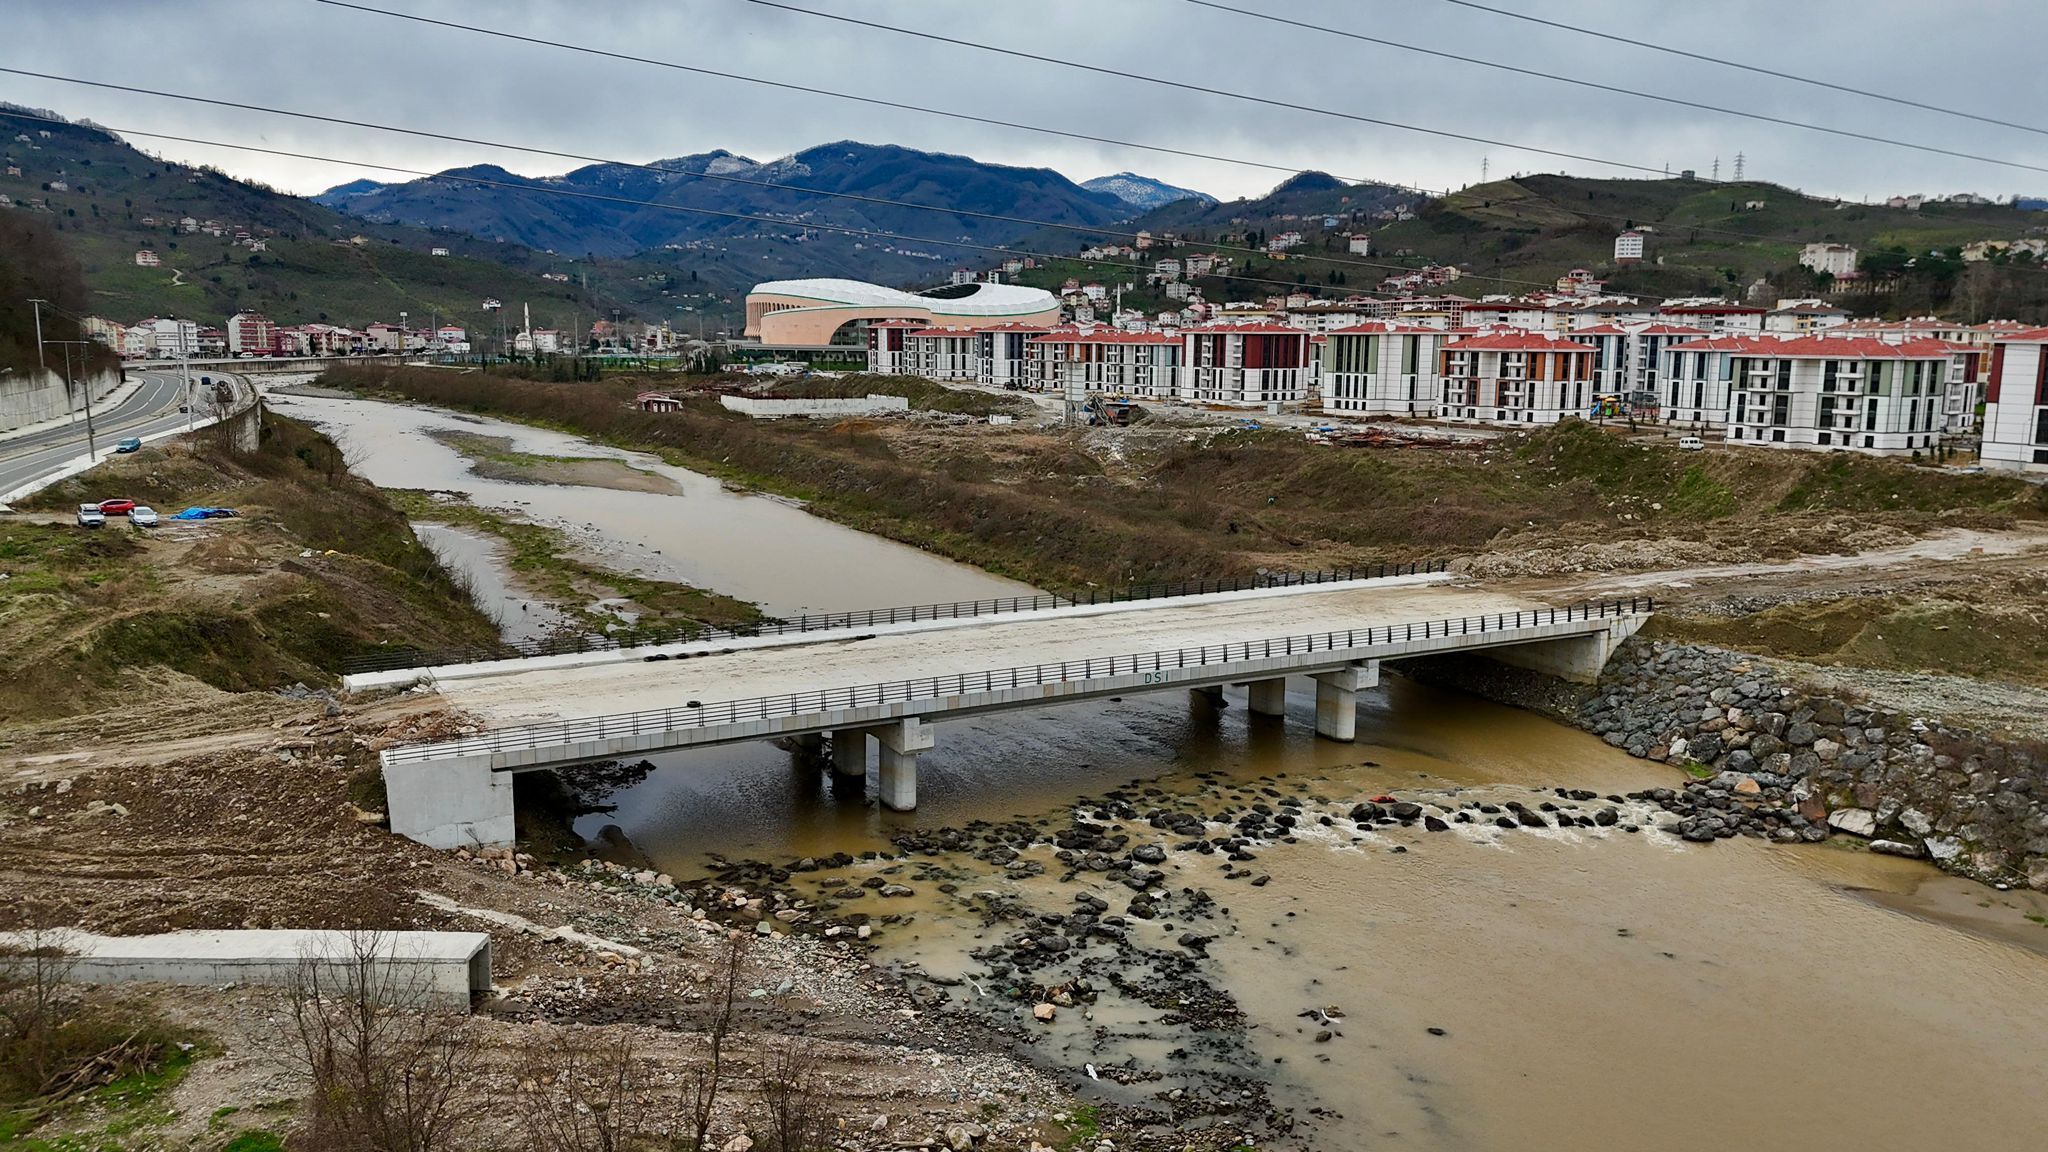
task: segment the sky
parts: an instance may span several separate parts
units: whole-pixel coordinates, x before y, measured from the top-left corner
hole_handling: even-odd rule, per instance
[[[763,161],[840,138],[965,154],[988,162],[1052,167],[1077,181],[1128,169],[1228,199],[1267,191],[1285,172],[1012,130],[565,51],[561,43],[1270,165],[1442,190],[1534,170],[1625,177],[1688,169],[1729,178],[1741,152],[1746,176],[1850,200],[1908,193],[2048,194],[2048,71],[2035,63],[2048,12],[2037,0],[1695,0],[1484,0],[1496,7],[2041,128],[2014,129],[1826,90],[1543,27],[1437,0],[1221,0],[1242,8],[1528,68],[1542,76],[1515,75],[1169,0],[790,0],[790,4],[1301,106],[1302,110],[1177,89],[839,23],[741,0],[361,0],[363,4],[513,33],[546,43],[520,43],[301,0],[13,0],[0,65],[630,162],[724,149]],[[409,179],[375,165],[431,171],[486,161],[526,175],[558,174],[579,162],[480,144],[456,144],[0,73],[0,99],[103,123],[145,150],[305,194],[356,178]],[[1549,77],[1564,76],[2035,166],[2036,170],[1939,155],[1567,85]],[[147,138],[145,131],[318,155],[338,163]],[[1346,119],[1317,109],[1495,139],[1488,145]],[[1643,166],[1652,172],[1537,154],[1508,143]]]

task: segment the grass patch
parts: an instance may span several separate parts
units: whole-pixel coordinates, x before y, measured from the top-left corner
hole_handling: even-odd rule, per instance
[[[285,1146],[283,1138],[276,1133],[266,1130],[253,1130],[239,1134],[223,1146],[222,1152],[284,1152]]]
[[[204,433],[118,456],[38,494],[31,506],[60,511],[82,501],[123,494],[166,512],[197,504],[237,507],[242,518],[140,531],[113,524],[91,532],[65,524],[6,521],[0,530],[0,649],[19,657],[0,666],[0,714],[19,717],[60,715],[87,706],[93,694],[123,682],[129,669],[167,667],[229,692],[331,682],[351,656],[383,648],[395,639],[438,647],[494,641],[497,628],[377,489],[349,472],[337,446],[307,425],[265,412],[256,451],[232,453],[218,437]]]
[[[602,568],[574,558],[564,536],[556,530],[457,500],[444,500],[419,490],[391,490],[386,495],[413,520],[443,523],[484,532],[507,544],[507,564],[535,594],[553,603],[590,628],[624,635],[638,629],[657,630],[742,627],[764,619],[753,604],[677,582],[656,580]],[[590,609],[592,600],[609,597],[627,600],[640,611],[634,626],[621,630],[615,617]]]

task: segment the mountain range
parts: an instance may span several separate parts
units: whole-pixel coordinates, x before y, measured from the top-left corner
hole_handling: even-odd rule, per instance
[[[553,177],[524,177],[490,165],[452,169],[427,178],[388,185],[359,180],[324,192],[315,201],[366,220],[454,230],[570,255],[614,258],[656,249],[726,244],[737,240],[782,239],[844,250],[882,248],[960,257],[965,245],[1000,246],[1047,222],[1088,227],[1123,221],[1154,205],[1195,194],[1127,173],[1110,178],[1103,189],[1080,186],[1053,170],[989,164],[961,156],[841,140],[765,163],[721,150],[637,165],[593,164]],[[862,240],[862,231],[886,232],[915,239]]]

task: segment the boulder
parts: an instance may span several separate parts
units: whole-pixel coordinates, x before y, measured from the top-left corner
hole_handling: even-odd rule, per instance
[[[1899,815],[1899,823],[1919,838],[1927,836],[1933,830],[1933,822],[1930,817],[1916,808],[1907,807]]]
[[[1831,812],[1827,818],[1828,825],[1836,830],[1861,837],[1868,838],[1874,836],[1877,828],[1876,814],[1868,809],[1860,808],[1843,808]]]
[[[1924,852],[1919,844],[1885,839],[1873,839],[1868,846],[1873,853],[1912,858],[1921,858]]]
[[[980,1140],[985,1138],[987,1130],[980,1125],[967,1123],[957,1123],[946,1126],[944,1134],[948,1147],[954,1152],[970,1152]]]
[[[1039,1002],[1033,1006],[1033,1015],[1036,1020],[1042,1022],[1051,1022],[1055,1019],[1057,1012],[1056,1006],[1049,1002]]]

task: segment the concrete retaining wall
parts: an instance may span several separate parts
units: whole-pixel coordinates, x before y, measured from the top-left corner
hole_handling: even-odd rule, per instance
[[[23,933],[0,933],[0,947],[56,946],[67,954],[70,981],[99,984],[158,983],[199,986],[238,984],[292,986],[313,964],[324,987],[338,987],[357,951],[356,937],[342,930],[198,930],[132,937],[110,937],[71,932],[48,934],[36,940]],[[473,994],[491,988],[490,938],[487,933],[398,931],[377,934],[367,979],[394,1004],[430,1003],[438,1007],[467,1010]]]
[[[60,374],[53,372],[33,372],[26,374],[8,374],[0,377],[0,433],[28,425],[65,417],[82,398],[69,396]],[[94,374],[86,382],[96,403],[119,387],[122,381],[121,372],[109,370]]]
[[[788,417],[873,415],[908,412],[910,403],[906,397],[871,394],[863,398],[769,398],[732,395],[722,395],[719,400],[724,408],[760,419],[772,419]]]

